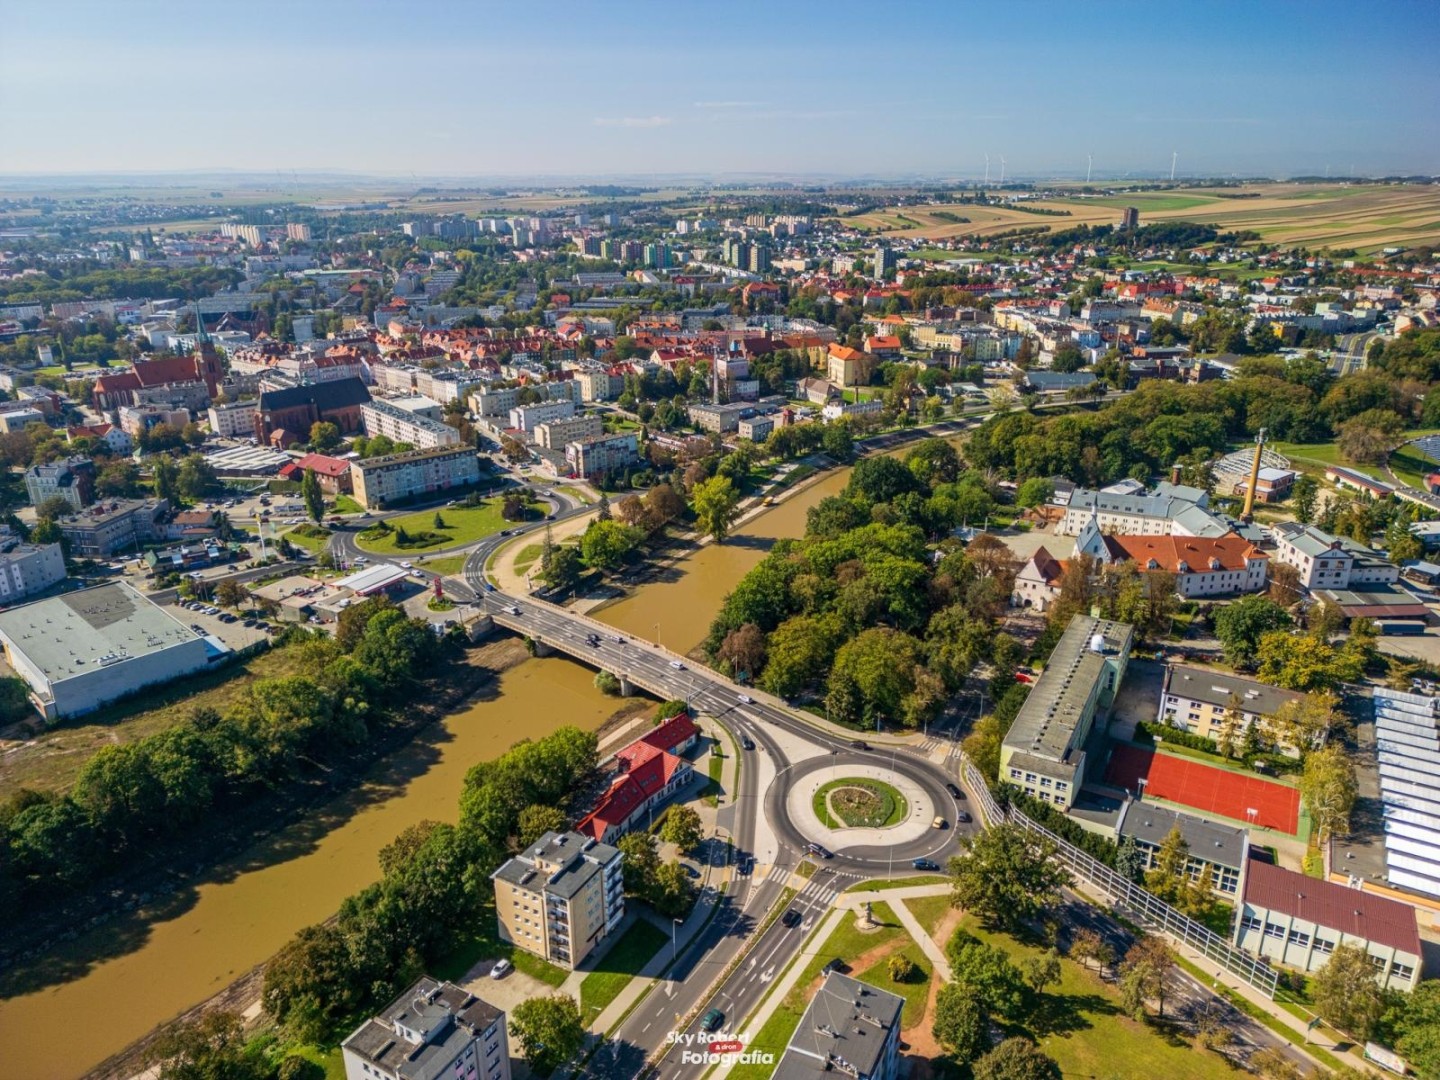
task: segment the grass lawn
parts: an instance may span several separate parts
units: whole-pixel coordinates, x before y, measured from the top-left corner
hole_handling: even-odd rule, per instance
[[[904,819],[908,812],[908,806],[902,794],[891,785],[877,780],[849,778],[842,778],[825,783],[813,796],[813,811],[827,828],[856,827],[890,827]]]
[[[1164,1077],[1168,1080],[1207,1080],[1235,1075],[1229,1065],[1219,1056],[1194,1051],[1189,1041],[1123,1016],[1117,989],[1068,959],[1062,959],[1062,981],[1045,995],[1046,1000],[1029,1025],[1006,1033],[1031,1035],[1045,1053],[1056,1060],[1063,1076]],[[961,923],[965,930],[1006,952],[1017,963],[1044,950],[983,929],[969,916]]]
[[[917,944],[912,941],[897,951],[917,966],[918,970],[907,982],[897,983],[891,979],[888,969],[889,956],[880,960],[856,975],[859,980],[904,997],[902,1015],[902,1029],[912,1026],[923,1018],[933,970],[931,963]]]
[[[718,744],[712,751],[708,759],[708,779],[700,794],[703,802],[708,806],[713,807],[718,805],[721,788],[721,779],[724,758],[721,753],[722,749]]]
[[[637,919],[599,963],[598,967],[583,979],[580,990],[580,1001],[584,1022],[588,1025],[611,1003],[662,947],[667,947],[669,943],[665,934],[646,919]]]
[[[1322,473],[1329,466],[1340,464],[1348,464],[1341,461],[1336,442],[1305,444],[1276,442],[1269,444],[1270,448],[1290,459],[1293,466],[1302,471]]]
[[[929,874],[902,878],[860,882],[847,888],[844,892],[858,892],[877,891],[926,885],[944,884],[948,879],[940,875]]]
[[[898,901],[908,909],[929,935],[933,937],[938,926],[947,913],[954,910],[949,893],[934,896],[914,897]]]
[[[0,758],[0,799],[22,786],[48,791],[66,791],[90,756],[106,745],[127,743],[172,727],[188,719],[196,708],[207,707],[226,713],[254,680],[302,674],[299,650],[280,647],[143,693],[135,698],[74,721],[64,721],[21,748]]]
[[[564,984],[569,974],[565,970],[499,939],[495,932],[496,920],[493,899],[486,901],[473,924],[476,930],[472,933],[457,938],[452,949],[433,965],[431,974],[442,980],[460,981],[478,961],[490,959],[507,959],[520,971],[556,988]]]
[[[1424,490],[1424,478],[1426,474],[1436,471],[1437,464],[1434,460],[1414,446],[1408,444],[1389,456],[1388,463],[1390,468],[1399,479],[1411,486]]]
[[[540,544],[527,544],[516,555],[513,569],[516,574],[524,574],[541,556],[544,546]]]
[[[332,512],[341,514],[350,513],[363,513],[365,508],[360,505],[352,496],[344,494],[340,494],[335,497],[332,507]]]
[[[442,575],[459,575],[463,569],[467,556],[462,554],[451,556],[442,556],[419,561],[416,566],[434,573]]]
[[[313,525],[304,524],[296,526],[282,534],[283,538],[317,556],[326,549],[331,534],[329,530]]]
[[[368,530],[357,535],[357,544],[365,551],[382,554],[407,554],[432,549],[456,547],[475,542],[511,526],[501,515],[501,499],[489,499],[478,507],[459,506],[420,511],[388,520],[392,532],[380,533]],[[414,538],[425,534],[425,540],[404,546],[397,543],[397,533],[402,528]],[[437,512],[444,524],[437,529],[434,523]]]

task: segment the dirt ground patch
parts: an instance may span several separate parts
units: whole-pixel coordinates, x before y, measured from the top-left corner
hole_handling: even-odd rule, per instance
[[[933,1035],[931,1019],[934,1015],[938,993],[943,981],[938,976],[932,978],[924,1014],[920,1021],[908,1028],[902,1028],[902,1039],[908,1046],[905,1056],[908,1060],[908,1076],[913,1080],[927,1080],[931,1077],[942,1075],[936,1060],[942,1057],[945,1052]]]

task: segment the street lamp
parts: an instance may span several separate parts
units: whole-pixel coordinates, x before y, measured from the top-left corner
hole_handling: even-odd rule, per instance
[[[677,936],[677,928],[683,920],[672,916],[672,965],[677,958],[678,953]]]

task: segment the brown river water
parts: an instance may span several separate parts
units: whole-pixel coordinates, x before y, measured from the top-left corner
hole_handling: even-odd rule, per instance
[[[454,820],[463,777],[473,763],[494,757],[523,737],[540,737],[567,723],[595,729],[615,710],[615,701],[593,689],[593,671],[567,659],[531,659],[504,674],[468,707],[446,718],[400,752],[378,764],[365,786],[320,813],[260,843],[157,911],[115,921],[69,943],[41,962],[54,972],[46,988],[0,1001],[0,1071],[9,1080],[57,1080],[80,1075],[165,1021],[218,991],[277,951],[298,929],[331,916],[344,898],[379,878],[377,852],[406,827],[424,819]],[[651,640],[658,624],[662,643],[684,652],[701,642],[724,597],[777,538],[801,536],[808,507],[845,486],[849,469],[833,472],[741,527],[724,545],[706,545],[627,597],[595,613],[615,626]]]

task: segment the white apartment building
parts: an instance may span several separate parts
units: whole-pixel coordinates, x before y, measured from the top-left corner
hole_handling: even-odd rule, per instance
[[[475,485],[480,479],[479,456],[472,447],[454,446],[414,451],[350,462],[353,497],[367,509],[379,509],[422,494]]]
[[[61,544],[57,543],[33,545],[7,539],[0,553],[0,604],[14,604],[63,580],[67,575]]]
[[[514,407],[508,411],[509,426],[530,434],[538,424],[567,419],[575,415],[575,402],[568,400],[539,403]]]
[[[397,443],[406,443],[418,449],[425,450],[459,445],[460,437],[457,430],[439,421],[400,407],[388,401],[375,399],[361,405],[361,416],[366,434],[371,437],[383,435]]]
[[[1231,531],[1231,526],[1208,509],[1208,497],[1202,489],[1162,483],[1151,493],[1132,493],[1076,488],[1066,502],[1062,520],[1056,528],[1057,535],[1077,536],[1094,520],[1102,533],[1123,535],[1219,537]]]
[[[623,469],[639,461],[637,436],[632,432],[574,441],[565,446],[565,453],[567,464],[575,475],[591,478]]]
[[[619,397],[624,389],[624,378],[620,375],[601,368],[601,370],[584,370],[576,373],[575,380],[579,385],[582,401],[586,403],[609,401]]]
[[[511,1068],[505,1012],[455,984],[423,976],[377,1016],[364,1022],[341,1043],[346,1080],[511,1080]]]
[[[249,400],[224,403],[210,406],[206,412],[211,432],[218,436],[228,438],[250,438],[254,436],[255,418],[258,407],[258,400]]]
[[[1218,741],[1233,714],[1237,740],[1254,726],[1264,724],[1266,718],[1272,717],[1288,702],[1300,700],[1306,695],[1228,673],[1171,664],[1166,670],[1157,718],[1160,723],[1205,738]],[[1285,753],[1299,753],[1293,748],[1285,747]]]
[[[560,451],[570,442],[594,438],[604,435],[603,420],[597,415],[578,415],[573,417],[538,424],[533,431],[535,443],[545,449]]]
[[[482,384],[471,396],[471,408],[476,415],[483,418],[496,417],[506,417],[511,409],[518,405],[520,391],[519,387],[498,387],[488,384]]]
[[[832,422],[847,416],[881,413],[884,408],[883,402],[875,398],[857,402],[832,402],[824,406],[822,410],[822,418],[828,422]]]

